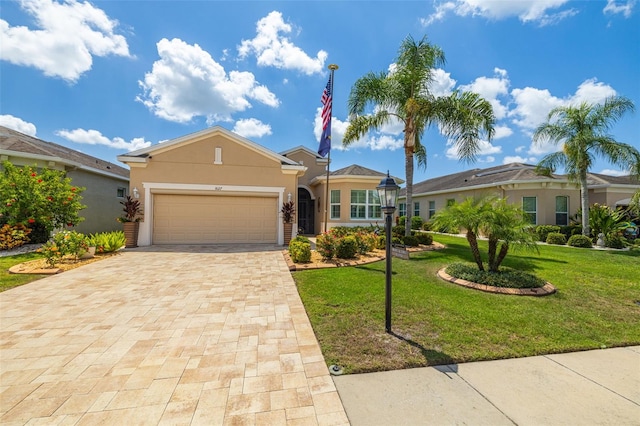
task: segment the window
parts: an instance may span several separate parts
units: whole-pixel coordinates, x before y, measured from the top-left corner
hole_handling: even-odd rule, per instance
[[[399,217],[406,216],[406,203],[399,203]]]
[[[126,188],[122,187],[118,187],[117,190],[117,198],[125,198],[126,194]]]
[[[330,205],[330,215],[331,219],[339,219],[340,217],[340,190],[331,190]]]
[[[434,216],[436,212],[435,201],[432,200],[428,202],[428,210],[429,208],[428,214],[428,218],[430,219]]]
[[[537,201],[536,197],[523,197],[523,209],[525,213],[529,216],[531,224],[537,224]]]
[[[351,190],[351,219],[381,219],[382,217],[381,209],[377,190]]]
[[[420,203],[418,202],[414,202],[414,209],[413,216],[415,217],[419,217],[420,215]]]
[[[564,226],[568,225],[568,196],[557,196],[555,201],[556,205],[556,225]]]
[[[447,207],[452,206],[454,203],[455,205],[455,199],[447,199],[446,204]]]

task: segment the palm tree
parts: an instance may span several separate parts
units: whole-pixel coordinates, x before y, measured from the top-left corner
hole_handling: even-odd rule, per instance
[[[632,146],[617,141],[607,133],[611,126],[621,118],[627,111],[634,112],[634,105],[632,101],[624,97],[614,96],[606,98],[602,105],[584,102],[576,106],[564,106],[555,108],[549,112],[547,120],[536,129],[533,136],[534,143],[551,142],[555,144],[564,143],[562,150],[545,156],[538,165],[538,170],[542,172],[554,171],[558,166],[563,166],[570,180],[579,184],[581,192],[582,232],[584,236],[590,236],[589,217],[589,206],[587,182],[587,174],[593,165],[596,156],[604,157],[613,164],[630,170],[631,174],[640,176],[640,152]]]
[[[439,47],[428,43],[426,36],[417,42],[409,35],[401,44],[395,66],[388,72],[375,73],[371,72],[357,80],[351,90],[348,102],[350,122],[343,139],[343,144],[347,146],[365,135],[369,131],[399,121],[403,123],[406,179],[406,201],[407,209],[405,227],[405,235],[411,235],[411,211],[413,186],[414,154],[420,166],[426,167],[427,152],[420,139],[424,131],[432,124],[438,124],[441,132],[452,140],[456,147],[460,158],[472,162],[478,153],[480,136],[484,133],[489,141],[493,136],[495,119],[491,104],[475,93],[456,91],[449,96],[435,96],[430,89],[436,67],[442,66],[445,62],[444,53]],[[365,114],[366,107],[373,107],[372,114]]]

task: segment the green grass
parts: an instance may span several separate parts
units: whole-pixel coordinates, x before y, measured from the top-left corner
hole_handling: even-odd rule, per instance
[[[438,235],[435,240],[448,245],[446,250],[412,254],[409,261],[393,258],[393,281],[392,336],[384,331],[384,302],[385,262],[356,267],[325,269],[294,272],[294,279],[328,364],[339,364],[349,373],[387,370],[432,365],[517,357],[617,346],[640,345],[640,250],[622,252],[589,250],[560,246],[540,246],[540,252],[511,251],[502,265],[532,273],[552,283],[559,291],[555,294],[543,297],[510,296],[486,293],[442,281],[436,277],[437,270],[453,262],[471,261],[470,251],[465,239],[451,236]],[[480,242],[480,248],[486,252],[486,242]]]
[[[29,253],[13,256],[0,257],[0,292],[2,292],[21,285],[43,278],[45,275],[17,274],[9,274],[8,269],[13,266],[28,261],[37,259],[42,257],[42,255],[38,253]]]

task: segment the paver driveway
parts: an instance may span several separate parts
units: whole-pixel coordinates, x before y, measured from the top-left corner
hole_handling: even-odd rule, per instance
[[[117,256],[0,293],[0,423],[7,424],[349,424],[294,283],[278,247],[181,246],[163,247],[155,246],[127,251]]]

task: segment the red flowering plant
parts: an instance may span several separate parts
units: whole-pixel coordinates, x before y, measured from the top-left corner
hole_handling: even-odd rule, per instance
[[[2,166],[3,170],[0,174],[0,224],[7,223],[11,225],[22,224],[32,229],[39,227],[44,229],[48,236],[55,229],[75,225],[84,220],[78,213],[87,206],[81,204],[83,188],[72,185],[71,179],[66,177],[64,171],[45,169],[38,169],[30,166],[18,167],[6,160]]]

